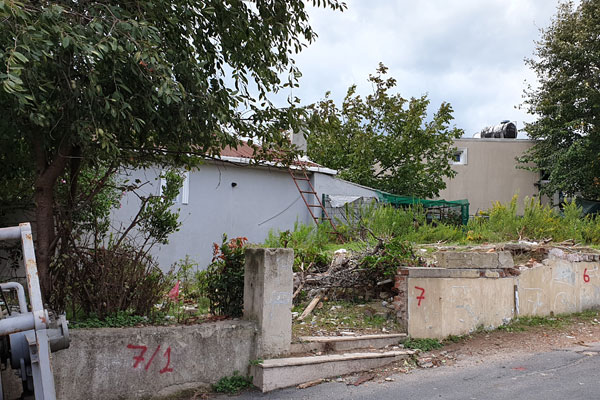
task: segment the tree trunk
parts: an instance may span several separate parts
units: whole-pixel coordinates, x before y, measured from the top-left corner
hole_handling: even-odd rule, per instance
[[[36,241],[35,245],[38,274],[43,297],[48,300],[52,290],[52,281],[50,271],[50,264],[56,245],[56,232],[54,214],[54,190],[58,178],[64,171],[71,156],[73,148],[64,141],[61,144],[52,158],[48,154],[39,136],[33,139],[33,152],[36,164],[36,177],[34,187],[34,194],[36,223],[35,225]]]
[[[43,182],[41,177],[36,181],[34,198],[36,206],[35,212],[36,220],[36,254],[38,273],[42,292],[44,299],[48,300],[52,290],[52,281],[49,269],[54,247],[53,243],[56,236],[54,216],[54,196],[52,183]]]

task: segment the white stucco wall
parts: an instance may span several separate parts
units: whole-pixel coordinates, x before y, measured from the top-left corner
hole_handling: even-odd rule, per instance
[[[378,197],[376,192],[372,189],[337,178],[337,177],[325,174],[315,174],[313,181],[314,188],[319,194],[338,195],[353,195],[367,197]]]
[[[229,238],[240,236],[247,237],[251,243],[262,243],[266,238],[270,230],[280,230],[293,229],[295,221],[307,224],[313,224],[312,219],[292,179],[285,168],[241,166],[218,162],[211,162],[200,166],[198,170],[191,171],[189,175],[189,195],[188,204],[176,204],[180,211],[181,229],[169,237],[169,244],[155,247],[153,252],[164,271],[174,263],[188,255],[203,268],[211,262],[212,252],[212,242],[221,243],[222,234],[226,233]],[[372,190],[336,178],[327,174],[316,172],[311,174],[312,183],[321,200],[322,194],[376,196]],[[143,192],[159,194],[159,169],[147,169],[131,172],[127,178],[131,180],[138,179],[144,182],[148,180]],[[121,208],[114,213],[115,223],[129,221],[139,209],[139,201],[135,195],[129,194],[122,199]],[[298,181],[299,185],[308,190],[306,181]],[[315,208],[315,214],[320,215],[320,210]]]
[[[264,241],[270,229],[278,228],[283,230],[293,228],[295,220],[307,224],[312,222],[298,191],[287,171],[274,168],[259,168],[221,163],[207,163],[189,174],[189,204],[176,204],[180,211],[181,229],[170,237],[168,245],[156,246],[153,252],[163,269],[168,269],[170,265],[188,255],[203,268],[210,263],[212,255],[212,242],[221,243],[222,234],[226,233],[229,238],[244,236],[251,242],[258,243]],[[135,170],[128,179],[138,179],[149,182],[144,188],[146,192],[159,194],[159,169]],[[121,209],[114,215],[117,221],[127,221],[136,213],[140,203],[135,196],[130,194],[123,197]]]

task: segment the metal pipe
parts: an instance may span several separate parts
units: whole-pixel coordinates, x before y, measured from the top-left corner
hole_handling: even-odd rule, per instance
[[[33,313],[29,312],[25,314],[20,314],[16,316],[7,318],[0,320],[0,336],[10,335],[11,334],[24,331],[33,329],[35,325]]]
[[[8,282],[0,284],[0,290],[8,290],[13,289],[17,291],[17,295],[18,299],[20,312],[24,314],[28,312],[24,288],[20,283],[16,282]]]
[[[12,227],[0,228],[0,240],[7,240],[20,239],[21,237],[21,230],[20,226],[14,226],[16,227]]]

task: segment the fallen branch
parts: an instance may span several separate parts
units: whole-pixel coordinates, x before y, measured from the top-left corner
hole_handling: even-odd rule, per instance
[[[304,285],[304,281],[302,279],[298,287],[293,294],[292,300],[294,300],[298,295],[301,291]]]
[[[309,304],[298,319],[298,320],[302,320],[312,312],[319,302],[322,297],[321,293],[313,298]]]

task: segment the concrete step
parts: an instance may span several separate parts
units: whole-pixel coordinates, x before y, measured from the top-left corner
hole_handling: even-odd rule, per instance
[[[312,381],[323,378],[329,378],[379,367],[404,359],[415,353],[413,350],[399,350],[397,351],[371,352],[352,353],[317,356],[282,358],[265,360],[260,364],[251,366],[251,374],[253,378],[253,384],[264,392]]]
[[[383,334],[352,336],[308,336],[300,337],[300,342],[292,343],[290,353],[294,354],[310,352],[334,352],[373,348],[378,349],[399,344],[408,338],[404,332],[399,334]]]

